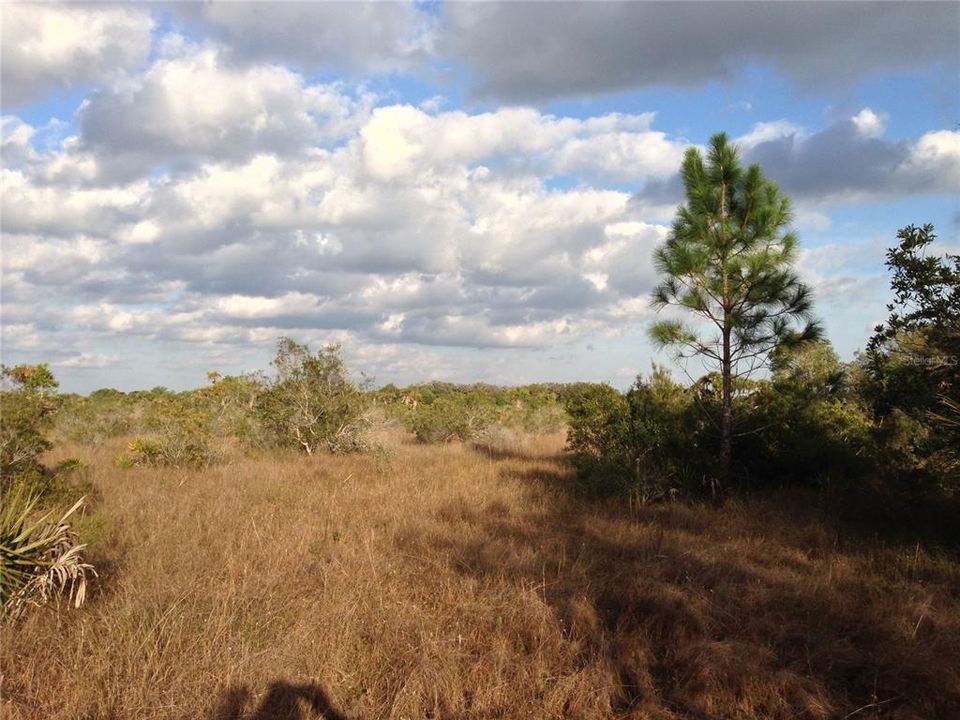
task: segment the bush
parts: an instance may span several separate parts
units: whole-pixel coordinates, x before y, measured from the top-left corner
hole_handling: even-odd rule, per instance
[[[954,492],[960,491],[960,401],[955,401],[944,396],[941,400],[941,411],[931,413],[931,419],[937,433],[946,440],[938,455],[934,457],[934,461],[942,474],[946,487]]]
[[[694,414],[693,393],[672,381],[663,369],[655,367],[649,381],[639,378],[625,395],[606,385],[583,385],[567,397],[566,406],[569,417],[568,444],[581,486],[593,495],[628,494],[645,503],[679,492],[691,494],[704,490],[704,431]]]
[[[43,470],[39,457],[52,446],[46,435],[51,424],[50,417],[51,412],[45,400],[22,391],[16,392],[3,392],[0,396],[0,483],[7,485],[18,477],[42,474]]]
[[[531,433],[550,433],[559,431],[566,426],[567,415],[563,405],[559,400],[556,392],[543,385],[529,385],[510,389],[507,393],[508,408],[499,421],[507,427]]]
[[[496,415],[493,403],[481,394],[475,392],[459,397],[448,395],[437,397],[428,403],[422,403],[408,413],[406,419],[407,428],[414,434],[418,441],[425,443],[443,443],[456,440],[465,441],[479,441],[495,422]]]
[[[47,437],[57,405],[53,389],[58,385],[45,365],[32,366],[22,365],[11,368],[2,367],[3,388],[0,392],[0,489],[8,489],[17,479],[28,479],[32,482],[42,478],[47,472],[38,459],[52,445]]]
[[[273,364],[277,372],[276,378],[266,385],[255,401],[266,444],[297,449],[310,455],[322,449],[332,452],[360,451],[368,448],[365,434],[368,424],[365,416],[366,398],[361,389],[350,380],[338,345],[328,345],[314,354],[306,345],[301,345],[288,338],[281,338]]]
[[[211,416],[195,393],[186,393],[181,396],[170,395],[154,400],[148,409],[145,424],[151,434],[146,437],[139,436],[133,439],[128,446],[128,453],[118,457],[116,463],[118,467],[144,466],[155,467],[159,466],[201,468],[214,463],[220,458],[215,450]]]
[[[853,398],[814,398],[794,395],[777,389],[772,383],[762,383],[750,400],[750,407],[743,408],[741,434],[736,440],[737,457],[741,459],[742,482],[752,487],[776,485],[855,486],[875,474],[877,449],[874,437],[874,425],[865,408]]]
[[[502,387],[485,384],[461,385],[436,382],[401,389],[391,385],[380,389],[373,394],[376,401],[382,405],[423,443],[484,440],[491,432],[506,431],[545,433],[554,432],[563,428],[566,422],[566,413],[554,386],[544,385],[531,385],[515,387]]]
[[[774,353],[772,379],[754,383],[741,400],[740,419],[736,441],[737,455],[740,460],[742,482],[749,486],[797,484],[818,486],[831,485],[857,486],[866,478],[876,476],[877,447],[874,435],[875,427],[866,406],[852,391],[848,368],[842,364],[828,342],[822,341]]]
[[[210,418],[214,434],[221,437],[234,437],[247,446],[255,446],[261,441],[262,429],[257,413],[258,402],[266,383],[259,374],[250,374],[239,376],[223,376],[215,372],[208,373],[209,385],[196,391],[197,400]]]
[[[92,392],[87,398],[77,397],[70,398],[63,403],[56,416],[56,430],[66,438],[85,445],[99,445],[108,439],[143,430],[144,407],[147,401],[133,397],[112,389],[103,389]]]
[[[956,421],[960,392],[960,255],[931,253],[936,239],[933,225],[911,226],[903,227],[897,234],[898,245],[887,250],[887,266],[891,271],[891,286],[894,296],[888,308],[891,314],[884,324],[877,326],[860,361],[860,391],[868,402],[881,429],[880,436],[898,466],[903,481],[915,483],[920,493],[935,488],[948,493],[960,492],[960,472],[957,461],[958,435]]]

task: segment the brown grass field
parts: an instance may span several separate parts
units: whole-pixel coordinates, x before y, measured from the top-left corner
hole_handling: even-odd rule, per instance
[[[101,572],[85,607],[39,610],[2,629],[2,716],[11,719],[296,719],[359,720],[441,718],[960,718],[960,563],[919,543],[885,543],[824,518],[807,494],[785,492],[729,501],[720,507],[676,503],[647,507],[578,499],[568,492],[562,435],[519,440],[490,449],[462,445],[420,446],[397,438],[384,456],[244,459],[204,471],[119,470],[111,464],[122,443],[95,449],[63,445],[51,459],[83,457],[100,496],[94,504],[90,556]]]

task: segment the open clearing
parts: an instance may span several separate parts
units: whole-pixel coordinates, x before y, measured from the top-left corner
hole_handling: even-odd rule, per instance
[[[492,447],[423,446],[395,437],[384,455],[247,459],[200,472],[114,468],[120,441],[96,449],[61,445],[52,460],[73,456],[84,458],[99,494],[87,534],[99,535],[90,554],[100,573],[88,604],[79,610],[39,611],[2,630],[3,710],[7,718],[248,718],[409,719],[422,718],[960,718],[960,568],[954,559],[916,544],[887,545],[822,518],[808,494],[796,493],[729,501],[721,507],[674,503],[650,507],[588,502],[568,494],[562,435],[528,438]]]

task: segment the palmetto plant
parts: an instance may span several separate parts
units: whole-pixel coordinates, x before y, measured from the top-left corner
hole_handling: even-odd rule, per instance
[[[30,605],[41,606],[54,597],[66,594],[78,608],[85,600],[87,576],[97,574],[92,566],[84,562],[81,554],[85,546],[77,542],[77,536],[67,521],[83,504],[84,498],[80,499],[56,521],[52,512],[37,515],[38,495],[32,494],[21,486],[16,486],[4,494],[0,500],[0,615],[6,618],[16,618]]]
[[[960,451],[958,447],[960,439],[960,402],[946,397],[941,397],[942,412],[931,412],[930,416],[936,427],[946,439],[944,457],[944,469],[948,478],[952,477],[955,487],[960,488]]]

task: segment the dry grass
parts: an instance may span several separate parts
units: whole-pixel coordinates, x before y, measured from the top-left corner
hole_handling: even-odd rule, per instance
[[[59,454],[81,456],[92,465],[108,530],[92,550],[100,575],[85,608],[36,612],[1,631],[4,717],[20,718],[247,718],[408,719],[431,718],[960,718],[960,564],[917,547],[890,546],[845,534],[816,514],[803,494],[731,502],[721,508],[678,504],[642,509],[584,503],[564,493],[568,470],[559,452],[563,439],[550,436],[487,451],[458,445],[431,447],[398,442],[387,457],[328,457],[246,460],[201,472],[115,469],[111,461],[121,445],[92,450],[66,446]]]

